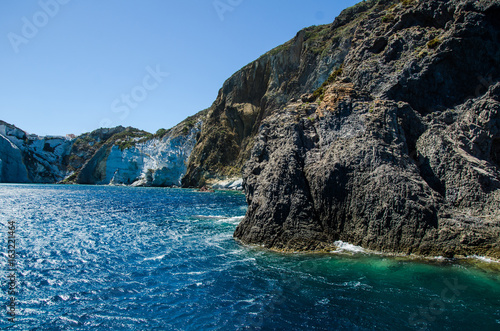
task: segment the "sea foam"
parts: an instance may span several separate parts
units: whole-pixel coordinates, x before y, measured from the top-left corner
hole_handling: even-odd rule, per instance
[[[356,253],[366,253],[366,250],[362,247],[351,244],[341,241],[335,241],[334,244],[337,248],[333,253],[341,253],[345,252]]]

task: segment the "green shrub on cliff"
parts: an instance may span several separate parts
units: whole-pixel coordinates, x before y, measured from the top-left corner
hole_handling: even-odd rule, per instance
[[[313,95],[314,99],[318,99],[322,101],[324,96],[325,88],[332,83],[342,74],[343,70],[343,66],[341,65],[340,67],[333,71],[331,75],[328,78],[317,90],[313,92]]]
[[[161,138],[169,131],[163,128],[160,129],[158,129],[154,135],[155,138]]]
[[[431,49],[434,49],[438,47],[442,42],[439,38],[435,38],[431,40],[427,43],[427,47]]]
[[[70,184],[75,182],[77,178],[78,174],[77,173],[73,173],[62,181],[63,184]]]
[[[383,23],[389,23],[393,21],[394,21],[395,17],[393,14],[388,14],[384,16],[383,16],[381,20],[382,20]]]
[[[123,151],[123,150],[135,147],[136,143],[137,142],[133,141],[127,140],[129,141],[123,141],[119,142],[118,146],[121,151]]]
[[[132,128],[127,128],[126,130],[116,134],[112,136],[108,141],[113,144],[118,146],[120,150],[124,150],[130,148],[135,147],[137,142],[143,142],[153,137],[153,135],[147,132],[140,130]]]
[[[417,2],[414,0],[401,0],[401,4],[406,7],[411,6],[412,6]]]
[[[290,46],[287,42],[286,44],[281,45],[273,49],[268,53],[271,55],[275,55],[284,51],[285,51],[290,48]]]

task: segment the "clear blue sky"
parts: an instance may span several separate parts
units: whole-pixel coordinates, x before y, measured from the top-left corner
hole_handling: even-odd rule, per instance
[[[341,10],[355,4],[358,0],[196,0],[40,0],[1,0],[0,8],[0,119],[13,124],[28,132],[43,135],[79,134],[93,130],[101,126],[131,126],[153,132],[160,128],[169,128],[191,115],[211,105],[224,81],[242,67],[266,52],[294,37],[297,31],[307,26],[331,23]]]

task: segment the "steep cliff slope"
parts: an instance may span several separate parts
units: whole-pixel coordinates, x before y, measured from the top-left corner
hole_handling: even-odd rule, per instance
[[[245,165],[243,175],[249,210],[234,235],[243,242],[280,250],[304,250],[331,249],[338,240],[381,251],[453,256],[478,254],[500,258],[500,82],[500,1],[443,1],[410,1],[367,1],[345,12],[331,25],[326,27],[320,44],[331,45],[324,56],[333,58],[327,71],[331,78],[316,90],[318,82],[300,81],[304,87],[273,103],[266,99],[274,108],[258,113],[261,119],[255,121],[255,140],[249,161]],[[227,98],[236,89],[222,90],[218,99],[229,104],[221,117],[229,121],[234,101],[243,94]],[[301,48],[301,58],[315,57],[310,50]],[[316,92],[299,100],[292,100],[301,92]],[[346,31],[341,44],[336,44],[338,31]],[[276,66],[264,72],[281,72],[286,67]],[[256,81],[269,77],[254,70]],[[300,69],[293,70],[289,77],[300,77]],[[248,72],[263,60],[259,60],[242,71]],[[236,160],[245,148],[229,156]],[[217,100],[211,115],[219,108]],[[264,58],[276,56],[271,53]]]
[[[161,129],[155,134],[128,127],[102,128],[75,138],[57,137],[42,137],[31,135],[12,125],[0,121],[0,182],[25,183],[62,183],[130,185],[141,186],[179,186],[187,168],[187,161],[198,138],[206,110],[188,118],[170,130]]]
[[[75,143],[74,155],[79,155],[77,150],[89,151],[89,147],[81,147],[82,144],[93,144],[93,152],[90,157],[83,155],[81,159],[87,161],[66,181],[73,181],[80,184],[103,184],[145,186],[180,186],[182,178],[186,172],[187,161],[196,143],[203,120],[204,111],[194,116],[189,118],[170,130],[160,130],[154,135],[132,128],[123,128],[106,139],[102,140],[92,140],[93,134],[80,138],[81,144]],[[80,158],[74,158],[79,162]]]
[[[28,181],[27,171],[22,159],[22,154],[18,147],[9,140],[4,135],[0,134],[0,182],[7,183],[24,183]]]
[[[6,122],[0,121],[0,137],[2,147],[0,147],[0,158],[2,161],[3,174],[0,178],[0,182],[25,183],[23,182],[40,183],[54,183],[62,180],[65,176],[69,152],[72,145],[72,140],[65,137],[41,137],[34,135],[29,135],[24,131]]]
[[[333,24],[307,28],[301,31],[290,41],[272,50],[246,66],[229,78],[223,85],[215,102],[209,110],[206,121],[202,128],[200,138],[190,159],[187,173],[183,181],[184,186],[202,186],[216,178],[240,176],[243,164],[248,160],[253,143],[262,121],[276,109],[286,104],[290,99],[297,98],[318,88],[329,76],[332,70],[340,66],[350,48],[352,36],[359,22],[366,16],[381,9],[387,1],[381,1],[380,5],[373,5],[364,2],[343,12]]]

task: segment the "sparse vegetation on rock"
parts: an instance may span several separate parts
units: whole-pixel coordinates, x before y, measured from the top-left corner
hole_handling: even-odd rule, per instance
[[[336,239],[380,251],[452,257],[474,254],[500,258],[500,168],[498,164],[500,133],[500,46],[499,3],[494,1],[421,1],[366,1],[344,12],[330,27],[330,33],[316,40],[337,40],[337,30],[344,29],[357,17],[356,26],[348,42],[336,44],[337,50],[345,45],[336,61],[343,63],[341,80],[326,81],[314,89],[301,91],[303,101],[309,101],[308,92],[323,102],[319,105],[292,102],[267,111],[260,122],[249,160],[243,168],[244,185],[249,206],[246,216],[235,231],[235,237],[245,243],[257,244],[280,251],[332,250]],[[300,72],[300,66],[286,65]],[[307,51],[304,47],[301,54],[305,59]]]

